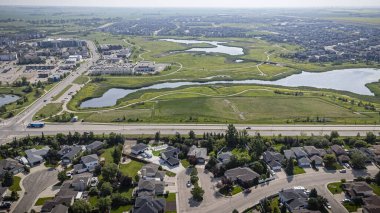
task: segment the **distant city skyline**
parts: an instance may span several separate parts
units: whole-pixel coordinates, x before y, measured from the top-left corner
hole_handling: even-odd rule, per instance
[[[100,0],[67,0],[63,1],[45,0],[0,0],[0,5],[13,5],[36,6],[78,6],[85,7],[83,6],[100,7],[173,7],[183,7],[226,8],[249,8],[272,7],[282,8],[293,7],[380,7],[380,0],[315,0],[311,1],[307,0],[233,0],[106,0],[108,1]]]

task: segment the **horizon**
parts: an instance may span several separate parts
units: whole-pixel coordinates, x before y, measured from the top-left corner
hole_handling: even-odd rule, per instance
[[[185,0],[180,2],[173,0],[140,0],[139,2],[128,0],[124,1],[116,0],[110,0],[106,2],[98,0],[82,0],[78,1],[70,0],[62,2],[43,0],[0,0],[0,5],[4,6],[29,7],[81,7],[104,8],[161,8],[195,8],[197,9],[202,8],[206,9],[221,8],[245,9],[266,8],[342,8],[380,8],[380,1],[365,0],[360,2],[351,0],[321,0],[317,2],[313,1],[313,2],[298,0],[288,0],[284,1],[278,0],[257,1],[241,0],[229,1],[231,0],[191,0],[193,1]]]

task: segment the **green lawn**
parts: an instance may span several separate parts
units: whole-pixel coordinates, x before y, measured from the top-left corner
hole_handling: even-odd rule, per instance
[[[160,156],[161,151],[156,151],[152,150],[152,154],[155,156]]]
[[[234,195],[239,193],[243,191],[241,187],[236,185],[235,185],[232,190],[231,194]]]
[[[165,174],[170,177],[175,177],[176,175],[176,173],[170,171],[166,171]]]
[[[167,202],[175,202],[176,200],[176,193],[169,193],[168,197],[166,199]]]
[[[55,197],[43,197],[41,198],[40,198],[36,201],[35,206],[40,206],[44,205],[45,202],[53,199]]]
[[[111,209],[111,213],[118,213],[129,212],[132,208],[134,206],[130,205],[126,205],[128,206],[121,206],[115,209]]]
[[[344,169],[344,167],[338,163],[334,163],[331,167],[324,167],[328,170],[337,170]]]
[[[84,76],[82,75],[80,76],[73,81],[73,83],[78,84],[82,84],[86,83],[89,79],[89,77],[88,76]]]
[[[49,103],[37,112],[33,117],[34,120],[42,119],[47,118],[51,116],[53,116],[60,112],[62,109],[62,103]]]
[[[334,183],[329,183],[327,186],[327,187],[332,194],[338,194],[342,193],[342,183],[340,182],[336,182]]]
[[[296,166],[294,166],[294,170],[293,171],[294,175],[302,174],[306,172],[305,171],[302,167]]]
[[[270,204],[272,211],[273,212],[280,212],[279,205],[279,198],[277,197],[273,197],[275,198],[271,199]]]
[[[105,149],[103,153],[101,154],[101,158],[104,158],[105,160],[105,164],[109,164],[114,162],[112,155],[113,152],[115,148],[114,147],[110,147],[112,148]]]
[[[120,170],[122,174],[127,175],[135,180],[136,180],[135,177],[136,176],[138,171],[141,169],[144,164],[140,162],[132,160],[130,163],[126,164],[120,164],[119,170]]]
[[[372,187],[373,191],[376,195],[380,196],[380,186],[374,183],[371,183],[370,186]]]
[[[357,205],[352,202],[343,202],[343,206],[350,212],[356,212],[358,208],[362,207],[359,205]]]
[[[9,188],[10,191],[21,191],[20,183],[21,179],[21,178],[17,176],[13,176],[13,183]]]
[[[183,159],[182,158],[181,163],[184,168],[187,168],[191,165],[190,164],[187,159]]]

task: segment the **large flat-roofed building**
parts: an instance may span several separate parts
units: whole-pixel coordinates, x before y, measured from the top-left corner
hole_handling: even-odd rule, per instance
[[[129,75],[133,74],[133,65],[128,63],[121,66],[96,66],[89,70],[90,75]]]
[[[146,61],[142,61],[137,63],[134,69],[135,72],[140,73],[151,73],[156,71],[156,67],[154,62]]]
[[[12,61],[17,59],[17,54],[15,53],[0,53],[0,61]]]
[[[86,42],[82,40],[72,39],[48,39],[41,41],[37,42],[37,45],[42,48],[57,48],[74,47],[81,47],[86,45]]]

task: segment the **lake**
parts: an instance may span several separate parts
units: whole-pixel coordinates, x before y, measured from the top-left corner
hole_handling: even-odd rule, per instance
[[[4,94],[0,94],[0,106],[2,106],[16,101],[21,97],[14,95]]]
[[[100,107],[107,107],[115,105],[118,99],[120,99],[132,93],[143,90],[152,89],[156,89],[177,88],[181,86],[224,84],[249,84],[270,85],[274,85],[292,87],[299,87],[304,86],[325,89],[330,89],[346,91],[362,95],[366,95],[373,96],[373,94],[365,85],[368,83],[377,82],[380,78],[380,70],[369,68],[363,68],[361,69],[349,69],[337,70],[326,72],[321,72],[317,73],[313,72],[303,72],[299,74],[295,74],[279,80],[274,81],[254,80],[217,81],[211,81],[202,83],[200,82],[173,82],[161,83],[137,89],[121,89],[113,88],[104,93],[101,97],[95,98],[83,102],[80,106],[81,108]]]
[[[244,53],[243,48],[237,47],[232,47],[223,45],[223,44],[228,42],[210,41],[188,40],[168,39],[160,39],[160,40],[178,43],[187,44],[199,44],[204,43],[209,44],[215,46],[215,47],[196,48],[192,48],[184,51],[191,52],[197,52],[216,53],[221,53],[231,55],[244,55]]]

